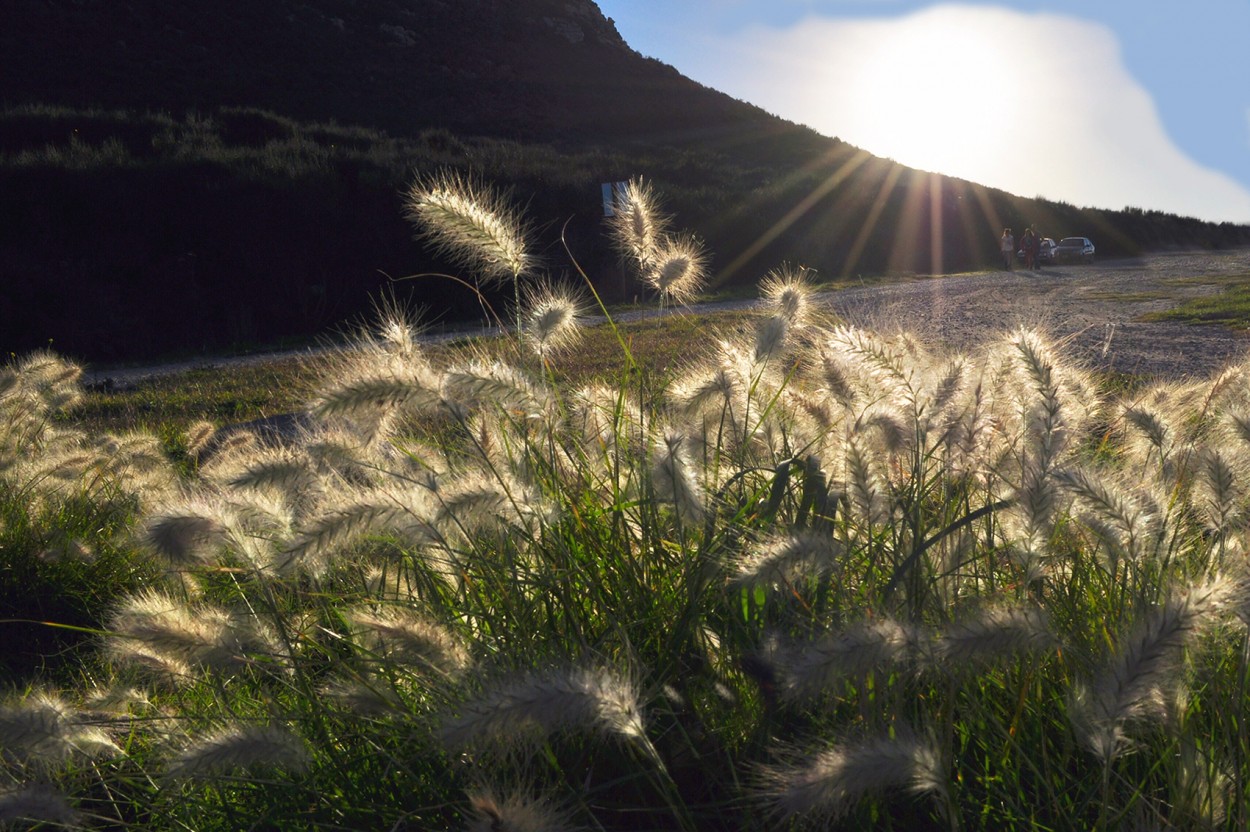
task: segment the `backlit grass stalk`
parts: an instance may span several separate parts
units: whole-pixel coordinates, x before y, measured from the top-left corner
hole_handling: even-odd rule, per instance
[[[511,281],[513,287],[518,338],[522,331],[520,279],[535,267],[535,259],[528,249],[525,223],[519,214],[493,189],[466,176],[450,171],[443,171],[414,181],[408,190],[405,204],[406,216],[417,227],[418,235],[451,261],[466,268],[489,284]]]

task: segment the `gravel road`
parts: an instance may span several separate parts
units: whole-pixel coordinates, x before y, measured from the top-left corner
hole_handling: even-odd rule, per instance
[[[1096,262],[1090,265],[1047,266],[1038,271],[993,272],[850,289],[824,296],[832,309],[850,321],[883,331],[899,327],[962,348],[1019,325],[1037,326],[1067,344],[1067,353],[1094,368],[1168,378],[1205,376],[1246,355],[1250,342],[1245,335],[1220,326],[1137,320],[1145,313],[1173,308],[1186,298],[1217,293],[1224,287],[1219,282],[1238,275],[1250,283],[1250,249],[1228,251],[1150,254],[1139,258]]]
[[[1068,354],[1094,368],[1169,378],[1207,375],[1246,355],[1250,339],[1225,327],[1167,322],[1142,322],[1137,319],[1147,312],[1170,309],[1186,298],[1222,291],[1221,280],[1239,276],[1250,282],[1250,248],[1229,251],[1149,254],[1140,258],[1102,261],[1089,265],[1051,265],[1037,271],[990,272],[867,286],[818,295],[818,301],[852,323],[884,331],[902,327],[925,338],[959,347],[968,347],[1021,325],[1037,326],[1065,343]],[[88,370],[86,383],[132,384],[145,378],[199,368],[268,361],[276,357],[310,353],[309,351],[196,361],[120,370]],[[724,304],[699,304],[695,310],[749,306],[741,302]],[[656,313],[636,312],[618,316],[621,321]],[[439,340],[480,331],[439,335]]]

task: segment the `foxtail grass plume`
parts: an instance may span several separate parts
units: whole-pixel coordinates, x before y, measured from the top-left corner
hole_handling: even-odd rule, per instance
[[[1236,778],[1223,754],[1207,745],[1196,742],[1193,737],[1184,736],[1178,744],[1177,761],[1169,794],[1172,803],[1169,828],[1178,829],[1212,830],[1226,827],[1229,809],[1237,805]]]
[[[781,318],[791,327],[802,327],[807,321],[810,305],[811,286],[809,281],[813,272],[805,267],[786,264],[767,273],[760,284],[760,292],[773,316]]]
[[[294,772],[300,771],[307,765],[310,756],[307,748],[300,738],[283,728],[264,726],[230,726],[195,739],[172,756],[165,773],[167,780],[189,780],[210,781],[238,770],[278,769]]]
[[[264,623],[251,613],[236,614],[207,604],[187,605],[164,593],[150,590],[126,599],[111,621],[110,648],[116,660],[122,661],[150,654],[228,672],[255,665],[257,660],[270,660],[282,654],[274,635]]]
[[[480,789],[468,794],[472,817],[467,827],[468,832],[571,832],[581,828],[572,824],[566,812],[555,807],[548,800],[518,793],[503,796],[490,789]]]
[[[33,784],[8,789],[0,790],[0,827],[14,824],[13,828],[18,828],[17,823],[49,824],[59,826],[71,826],[76,822],[77,818],[65,795],[46,785]]]
[[[587,730],[649,745],[645,737],[636,688],[626,677],[607,669],[576,667],[571,669],[532,673],[515,680],[507,680],[461,706],[459,716],[446,720],[439,733],[445,745],[453,750],[478,745],[510,745],[563,730]]]
[[[175,569],[206,565],[226,542],[226,524],[221,515],[221,506],[205,501],[189,501],[181,505],[171,505],[149,516],[139,537],[139,544]]]
[[[1170,457],[1175,443],[1175,432],[1165,414],[1158,410],[1138,404],[1123,408],[1123,417],[1127,425],[1135,430],[1146,442],[1149,450],[1141,455],[1143,459],[1148,459],[1152,453],[1161,464]]]
[[[651,469],[651,482],[655,498],[673,504],[682,520],[697,520],[703,516],[705,509],[705,494],[703,486],[698,480],[694,464],[687,449],[688,439],[683,434],[669,428],[655,444],[653,461]]]
[[[648,272],[656,260],[661,242],[667,235],[669,218],[661,212],[658,200],[651,185],[640,179],[633,179],[627,183],[624,193],[619,195],[613,206],[613,212],[608,221],[609,233],[615,246],[620,253],[631,260],[643,275]]]
[[[405,202],[406,216],[416,226],[418,236],[428,242],[443,256],[489,283],[500,283],[517,279],[532,270],[536,262],[528,249],[525,236],[526,226],[520,215],[495,190],[464,175],[449,170],[417,179],[410,187]]]
[[[310,409],[314,415],[324,419],[346,418],[359,425],[369,425],[376,433],[396,411],[433,409],[441,406],[441,376],[422,361],[391,362],[379,361],[367,355],[355,361],[343,360],[313,401]]]
[[[773,315],[763,319],[756,325],[756,335],[754,353],[754,361],[758,364],[763,364],[781,353],[786,344],[789,337],[791,326],[787,320],[779,315]]]
[[[716,418],[724,417],[733,418],[733,410],[744,405],[749,375],[745,380],[738,367],[727,361],[723,361],[717,366],[696,370],[676,379],[672,385],[672,399],[679,403],[686,414],[691,415],[701,413]]]
[[[135,687],[115,684],[107,687],[98,687],[85,693],[82,702],[83,708],[93,713],[125,716],[134,709],[145,707],[150,703],[147,693]]]
[[[85,724],[71,707],[57,696],[43,691],[37,691],[23,697],[11,699],[0,705],[0,761],[41,770],[51,769],[72,757],[100,758],[116,755],[120,750],[102,728]]]
[[[82,395],[80,383],[83,371],[81,366],[48,350],[38,350],[27,355],[12,364],[12,377],[8,387],[22,395],[28,396],[38,401],[45,412],[54,412],[67,408],[79,401]]]
[[[695,298],[706,280],[707,254],[701,242],[692,235],[685,234],[665,239],[658,248],[650,266],[643,274],[643,278],[660,296],[662,304],[686,305]]]
[[[1245,475],[1244,464],[1238,458],[1215,447],[1207,447],[1199,453],[1193,506],[1209,530],[1217,536],[1225,536],[1235,529],[1243,528],[1245,520]]]
[[[963,667],[981,665],[1022,653],[1040,651],[1054,646],[1057,642],[1044,611],[1036,607],[1016,607],[1012,608],[991,608],[948,627],[936,640],[934,657],[938,667],[957,671]]]
[[[1132,493],[1107,478],[1099,477],[1081,468],[1071,468],[1055,472],[1057,481],[1072,492],[1090,512],[1086,524],[1108,542],[1120,548],[1131,558],[1136,559],[1145,554],[1145,547],[1150,540],[1158,518],[1141,495]]]
[[[833,747],[802,763],[769,767],[764,770],[764,795],[783,819],[800,817],[814,821],[834,822],[852,808],[854,804],[868,795],[894,789],[901,789],[916,795],[943,795],[945,778],[941,770],[940,755],[932,742],[904,735],[877,738]]]
[[[1144,721],[1157,722],[1166,717],[1176,691],[1181,684],[1183,651],[1198,632],[1216,623],[1229,605],[1236,602],[1243,585],[1237,582],[1218,576],[1200,584],[1173,591],[1165,601],[1145,614],[1111,659],[1109,666],[1092,684],[1076,689],[1070,711],[1076,728],[1089,749],[1104,760],[1114,759],[1133,747],[1129,729],[1133,723]]]
[[[443,395],[445,399],[458,405],[466,412],[492,405],[501,407],[527,417],[539,416],[548,410],[552,399],[552,391],[547,387],[537,383],[521,370],[501,361],[475,359],[445,372],[443,382]]]
[[[187,427],[185,434],[187,453],[193,458],[198,458],[210,445],[216,436],[217,428],[213,423],[205,420],[197,420]]]
[[[525,343],[542,359],[546,359],[575,343],[582,335],[582,320],[585,314],[585,305],[576,293],[566,288],[546,283],[541,283],[526,288],[522,296],[523,331]]]
[[[434,519],[435,525],[449,536],[458,532],[469,537],[482,533],[505,533],[510,529],[532,529],[550,515],[551,507],[538,493],[504,473],[494,475],[484,471],[468,471],[444,488],[440,488],[435,496],[438,506]]]
[[[338,557],[349,551],[362,538],[374,534],[394,534],[407,543],[416,546],[439,541],[441,537],[431,523],[434,509],[424,489],[378,489],[347,490],[340,499],[321,506],[320,511],[303,525],[278,558],[279,569],[284,572],[296,572],[316,576],[324,574]]]
[[[366,675],[362,677],[354,674],[352,678],[337,678],[329,681],[320,688],[319,695],[323,698],[335,703],[340,707],[359,715],[380,717],[391,715],[408,715],[405,704],[392,679]]]
[[[750,587],[788,587],[806,579],[823,577],[839,570],[843,546],[830,535],[801,531],[793,534],[776,536],[750,548],[744,556],[733,565],[734,574],[731,579],[732,584]]]
[[[402,664],[414,666],[453,678],[459,677],[469,667],[470,658],[464,647],[452,633],[413,610],[399,607],[391,607],[376,611],[366,608],[352,610],[345,616],[350,625],[363,636],[368,649],[374,654]]]
[[[1026,430],[1032,440],[1031,447],[1041,471],[1049,471],[1065,446],[1070,432],[1067,424],[1065,402],[1060,381],[1060,364],[1049,344],[1036,331],[1020,330],[1012,336],[1010,347],[1015,356],[1017,366],[1027,377],[1027,393],[1022,404]]]
[[[913,660],[918,652],[919,636],[914,627],[890,618],[878,618],[854,625],[841,632],[828,634],[808,644],[779,651],[778,660],[785,690],[788,696],[797,699],[815,697],[833,690],[835,684],[846,678],[859,678],[871,672],[893,670]]]
[[[871,527],[887,521],[890,509],[886,497],[887,487],[871,452],[868,439],[863,431],[855,431],[848,436],[845,444],[846,488],[850,504],[858,511],[861,521]]]

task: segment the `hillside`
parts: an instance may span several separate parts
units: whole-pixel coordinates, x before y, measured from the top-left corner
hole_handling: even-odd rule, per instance
[[[127,360],[313,337],[367,312],[383,293],[428,309],[431,319],[473,316],[478,305],[446,281],[391,281],[387,278],[446,268],[419,250],[400,214],[400,192],[416,173],[450,165],[507,187],[536,223],[537,242],[555,275],[570,270],[570,254],[611,298],[636,295],[602,240],[598,185],[639,175],[654,181],[679,226],[698,231],[715,255],[716,285],[751,282],[784,259],[815,267],[826,280],[901,271],[950,272],[993,263],[998,228],[1036,222],[1048,235],[1088,234],[1107,257],[1148,248],[1202,248],[1250,244],[1250,228],[1206,223],[1147,211],[1111,212],[1027,200],[965,182],[910,170],[701,86],[632,50],[590,0],[279,0],[198,4],[175,0],[11,0],[0,37],[0,325],[8,351],[47,345],[89,360]]]
[[[586,0],[313,0],[222,0],[209,4],[170,0],[12,0],[0,38],[0,99],[10,106],[29,103],[114,109],[210,112],[222,106],[257,107],[302,121],[335,121],[409,135],[432,126],[455,132],[569,146],[708,142],[725,147],[783,139],[808,154],[825,142],[757,109],[707,89],[630,49],[595,4]]]

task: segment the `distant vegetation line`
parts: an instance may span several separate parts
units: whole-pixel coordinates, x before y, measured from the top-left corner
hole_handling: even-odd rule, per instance
[[[441,167],[470,172],[509,188],[512,200],[539,222],[534,247],[551,262],[565,263],[564,245],[610,300],[641,294],[603,240],[599,184],[639,176],[655,181],[665,195],[665,209],[698,233],[712,253],[712,289],[751,284],[784,260],[807,265],[824,281],[901,272],[965,271],[993,264],[998,225],[1037,224],[1046,235],[1083,234],[1096,238],[1100,257],[1125,256],[1147,249],[1250,246],[1250,227],[1210,223],[1137,208],[1113,212],[1020,198],[958,180],[917,172],[830,139],[822,156],[788,150],[770,157],[767,143],[734,147],[629,143],[561,147],[428,129],[407,137],[352,125],[301,122],[255,108],[226,107],[183,114],[22,105],[0,112],[0,324],[9,353],[48,345],[89,362],[127,361],[310,339],[366,315],[383,294],[428,310],[429,317],[463,321],[481,315],[476,299],[445,279],[390,281],[394,277],[451,269],[420,250],[401,214],[401,194],[415,175]]]

